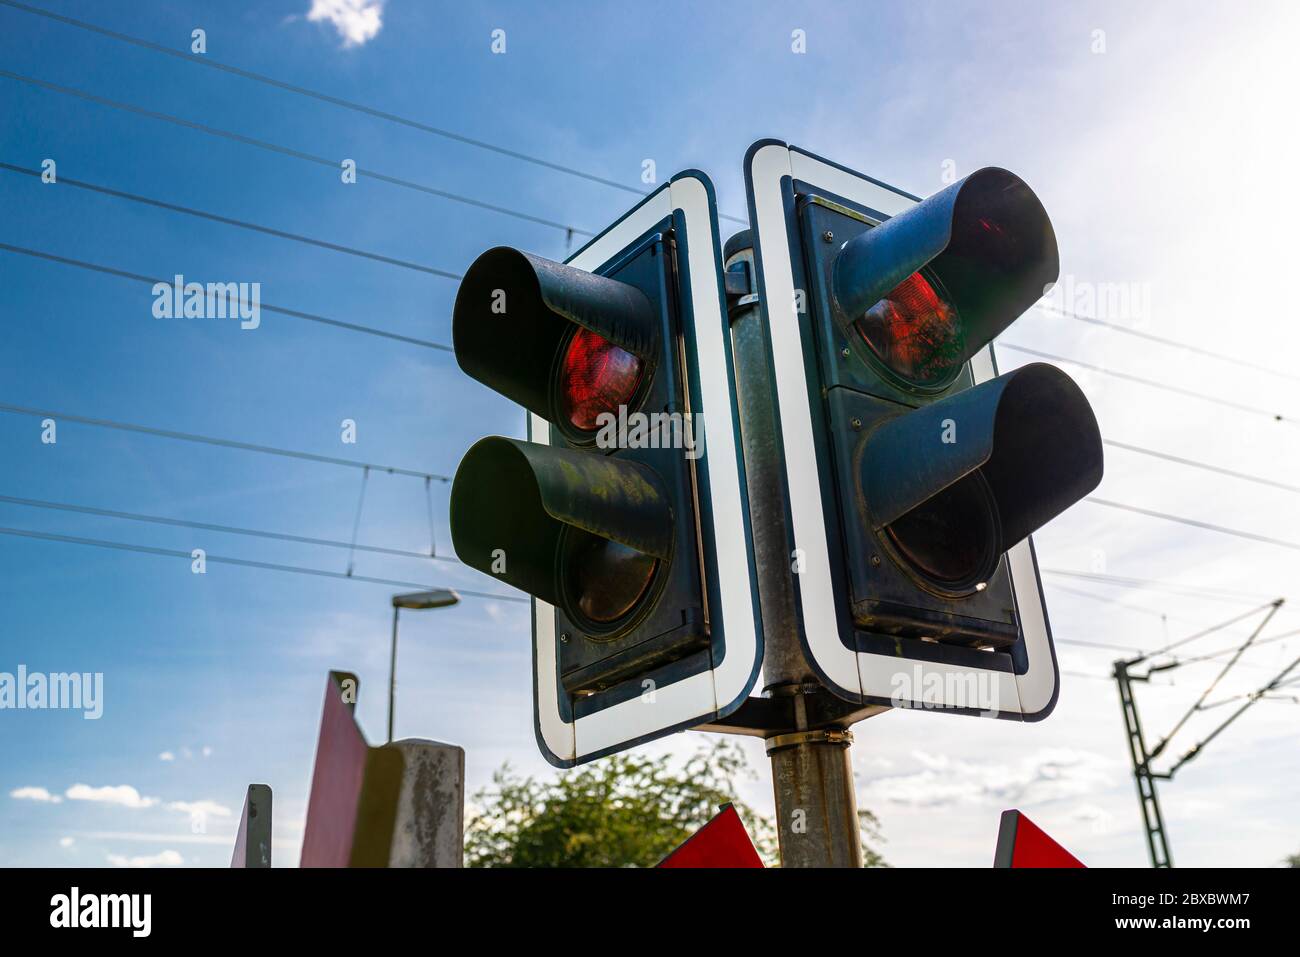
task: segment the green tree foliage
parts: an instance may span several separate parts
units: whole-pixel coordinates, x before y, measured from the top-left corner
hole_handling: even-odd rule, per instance
[[[518,776],[506,764],[493,775],[493,784],[474,795],[473,803],[479,809],[467,829],[465,845],[467,867],[652,867],[716,814],[721,804],[733,803],[766,863],[773,864],[778,857],[774,824],[736,798],[735,781],[755,777],[738,745],[725,740],[702,748],[678,768],[666,757],[650,758],[631,753],[618,754],[547,779]],[[864,842],[881,840],[875,817],[863,811]],[[869,866],[887,866],[876,850],[863,846]]]

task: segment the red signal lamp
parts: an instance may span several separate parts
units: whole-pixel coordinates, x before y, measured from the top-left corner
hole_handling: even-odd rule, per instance
[[[854,322],[854,327],[879,361],[891,371],[909,383],[924,388],[941,388],[953,379],[964,363],[964,336],[960,316],[942,293],[939,283],[918,270],[896,286]]]
[[[630,403],[642,381],[644,365],[641,359],[594,332],[582,327],[577,327],[566,348],[560,367],[559,386],[564,416],[573,427],[584,432],[594,431],[598,425],[598,418],[603,413],[617,414],[618,408]]]

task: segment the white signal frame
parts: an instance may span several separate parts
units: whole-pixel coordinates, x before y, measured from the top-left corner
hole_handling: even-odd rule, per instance
[[[716,601],[710,596],[710,626],[714,636],[723,635],[723,660],[714,667],[571,721],[561,714],[554,606],[534,597],[534,705],[537,740],[545,758],[555,766],[570,767],[678,731],[723,717],[740,707],[758,678],[764,649],[756,579],[753,568],[750,527],[722,271],[722,257],[714,190],[707,176],[694,170],[678,174],[567,260],[570,266],[595,271],[676,211],[681,211],[686,235],[678,237],[678,249],[685,249],[683,298],[689,297],[689,307],[682,310],[689,378],[697,380],[701,407],[691,411],[704,422],[704,451],[695,462],[699,483],[700,521],[711,523],[718,554],[705,558],[716,584]],[[529,439],[540,444],[549,444],[550,422],[530,412]]]
[[[796,598],[802,643],[814,670],[841,697],[902,707],[955,710],[987,716],[1029,721],[1043,719],[1056,704],[1059,674],[1031,539],[1019,543],[1006,553],[1018,618],[1024,638],[1029,667],[1022,675],[1004,671],[855,651],[841,641],[825,516],[836,504],[822,502],[805,357],[813,354],[812,327],[797,314],[793,261],[801,255],[797,213],[785,190],[795,180],[891,217],[918,203],[919,199],[871,178],[775,140],[763,140],[750,147],[745,165],[760,296],[771,340],[772,368],[783,443],[784,471],[790,511],[791,551],[800,550],[804,568],[797,576]],[[971,358],[970,367],[976,384],[997,376],[992,344]]]

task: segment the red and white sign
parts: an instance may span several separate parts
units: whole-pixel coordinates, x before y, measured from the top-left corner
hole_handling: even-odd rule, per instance
[[[1002,813],[994,864],[994,868],[1085,868],[1084,864],[1018,810],[1007,810]]]
[[[734,806],[728,803],[722,807],[718,814],[659,864],[658,868],[763,868],[763,864]]]

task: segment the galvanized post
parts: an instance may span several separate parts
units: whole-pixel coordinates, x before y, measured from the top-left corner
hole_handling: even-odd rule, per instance
[[[809,727],[809,699],[821,689],[800,648],[794,602],[793,556],[789,554],[781,454],[768,358],[769,346],[756,291],[751,233],[747,230],[729,239],[724,253],[728,270],[746,270],[748,293],[733,298],[729,306],[742,436],[765,642],[764,695],[793,697],[794,727],[766,737],[772,772],[782,867],[862,867],[862,852],[850,751],[853,735],[845,727]]]

